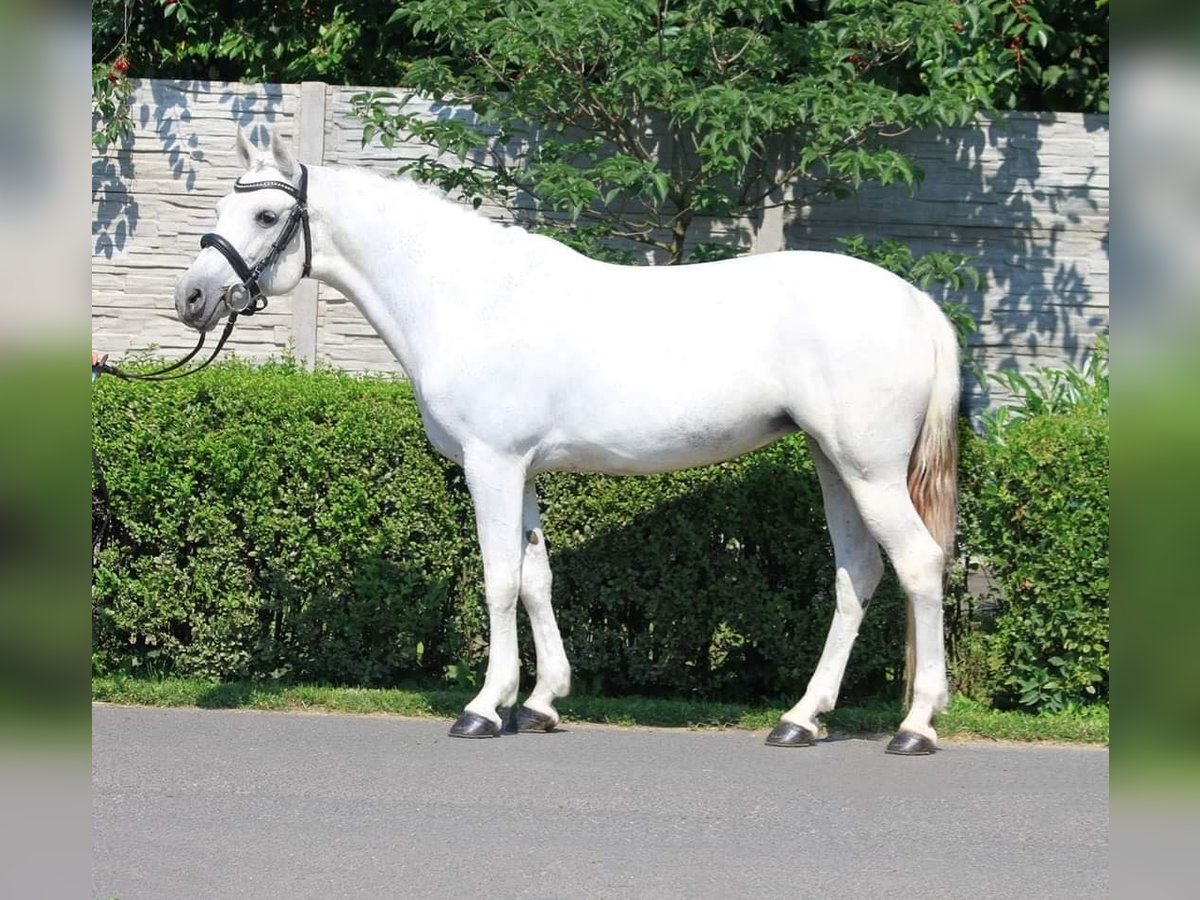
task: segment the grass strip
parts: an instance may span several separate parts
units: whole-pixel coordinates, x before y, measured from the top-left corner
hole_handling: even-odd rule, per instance
[[[272,682],[219,682],[184,678],[150,679],[109,676],[92,678],[93,701],[144,706],[271,710],[310,710],[362,714],[387,714],[450,719],[456,717],[474,693],[468,688],[361,688],[314,685],[284,685]],[[680,699],[577,696],[560,700],[557,706],[566,721],[629,726],[766,729],[774,725],[786,708]],[[1038,714],[992,709],[968,698],[955,695],[948,709],[939,714],[935,721],[940,737],[1106,744],[1109,739],[1109,710],[1101,706]],[[829,734],[877,734],[894,732],[902,719],[898,704],[882,702],[838,709],[822,717]]]

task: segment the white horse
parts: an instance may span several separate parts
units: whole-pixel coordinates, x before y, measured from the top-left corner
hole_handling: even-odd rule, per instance
[[[553,702],[569,693],[570,670],[551,605],[551,573],[540,525],[534,475],[563,470],[633,475],[717,463],[803,429],[820,479],[836,562],[836,608],[827,641],[805,694],[781,719],[766,741],[775,746],[811,746],[818,734],[818,715],[833,708],[863,613],[883,573],[880,544],[891,559],[909,602],[910,706],[888,752],[911,755],[932,753],[937,744],[931,717],[947,703],[942,604],[943,572],[955,530],[959,364],[955,333],[929,296],[879,267],[834,253],[783,252],[680,267],[623,267],[590,260],[556,241],[492,222],[422,186],[356,169],[299,166],[279,140],[263,154],[238,135],[237,152],[246,169],[234,192],[219,201],[216,231],[177,284],[175,303],[182,322],[203,332],[246,305],[246,295],[287,293],[308,273],[352,299],[394,353],[410,379],[428,436],[437,450],[463,466],[477,517],[490,627],[489,657],[484,684],[450,731],[456,737],[498,736],[517,700],[519,677],[516,606],[520,599],[528,613],[536,645],[537,684],[513,720],[521,731],[550,731],[560,722]]]

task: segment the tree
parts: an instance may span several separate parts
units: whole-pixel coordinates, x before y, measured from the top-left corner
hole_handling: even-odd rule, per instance
[[[410,36],[403,27],[380,25],[395,10],[398,0],[206,0],[92,0],[93,64],[110,65],[118,58],[124,58],[136,76],[231,81],[291,82],[317,78],[335,83],[395,84],[408,60]]]
[[[148,77],[237,81],[293,81],[312,78],[343,84],[397,84],[410,60],[433,51],[429,45],[415,40],[402,21],[384,22],[404,0],[302,0],[298,3],[265,3],[243,0],[92,0],[93,69],[93,108],[99,146],[128,132],[127,105],[130,77]],[[1017,65],[1017,77],[999,86],[993,97],[997,108],[1108,112],[1108,0],[1027,0],[1008,4],[1009,51]],[[1045,47],[1021,32],[1031,2],[1053,30]],[[793,3],[790,15],[798,20],[824,14],[821,3]]]
[[[1043,46],[1020,40],[1021,35],[1015,35],[1015,51],[1022,65],[1022,77],[1004,106],[1023,109],[1073,111],[1108,114],[1109,108],[1109,0],[1036,0],[1042,19],[1052,28],[1048,42]]]
[[[613,255],[603,242],[615,238],[657,252],[668,263],[683,262],[697,218],[738,218],[772,203],[805,203],[822,196],[846,196],[867,182],[916,184],[922,173],[888,138],[915,127],[965,122],[1019,78],[1021,61],[1014,40],[1043,46],[1050,34],[1024,0],[798,0],[412,0],[397,7],[389,21],[404,25],[431,53],[408,64],[400,83],[409,91],[475,110],[477,120],[433,119],[397,105],[389,92],[359,94],[355,110],[364,120],[364,142],[377,138],[386,145],[416,138],[434,150],[404,169],[415,177],[462,193],[478,205],[485,199],[511,207],[533,200],[536,226],[596,255]],[[700,245],[692,258],[712,256],[714,248]]]
[[[229,81],[294,82],[309,79],[358,84],[395,84],[414,51],[409,51],[410,35],[402,26],[381,27],[399,0],[301,0],[295,2],[244,0],[92,0],[92,32],[94,141],[100,149],[130,132],[127,112],[130,76]]]

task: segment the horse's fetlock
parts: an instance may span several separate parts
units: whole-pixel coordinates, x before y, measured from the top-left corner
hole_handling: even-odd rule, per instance
[[[562,698],[568,696],[570,692],[571,682],[570,674],[568,673],[564,676],[555,676],[548,680],[547,686],[550,692],[557,698]]]
[[[818,696],[816,710],[818,714],[826,713],[831,711],[836,708],[838,697],[838,692],[836,689],[831,691],[825,692]]]

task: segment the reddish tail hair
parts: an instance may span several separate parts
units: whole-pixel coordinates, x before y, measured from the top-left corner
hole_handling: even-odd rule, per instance
[[[958,342],[953,328],[929,296],[921,295],[933,333],[934,375],[925,417],[909,461],[907,487],[915,508],[933,538],[941,548],[947,563],[953,557],[957,518],[958,492],[958,424],[957,417],[960,389]],[[911,600],[908,604],[905,669],[905,705],[911,701],[915,661],[915,625]]]

